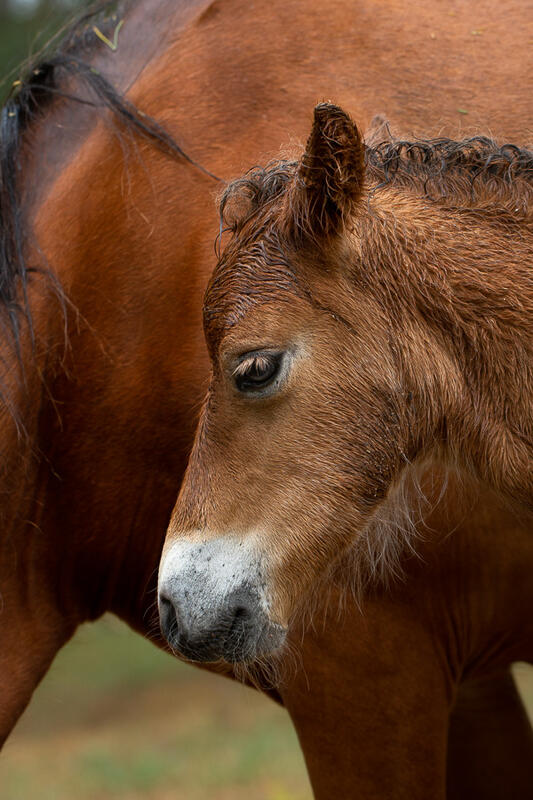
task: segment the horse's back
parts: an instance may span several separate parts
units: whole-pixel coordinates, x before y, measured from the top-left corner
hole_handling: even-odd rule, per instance
[[[261,158],[279,154],[279,146],[301,141],[307,132],[311,110],[319,99],[331,99],[348,109],[364,130],[377,112],[385,112],[395,129],[409,135],[440,134],[461,138],[471,132],[492,134],[511,141],[522,141],[530,135],[531,99],[516,75],[527,74],[526,65],[531,63],[531,26],[524,3],[487,0],[476,4],[421,2],[407,5],[390,0],[379,4],[365,0],[253,3],[240,0],[210,3],[197,14],[191,14],[183,30],[133,87],[132,97],[153,114],[159,113],[204,162],[226,177]],[[169,82],[170,75],[182,75],[184,80]]]

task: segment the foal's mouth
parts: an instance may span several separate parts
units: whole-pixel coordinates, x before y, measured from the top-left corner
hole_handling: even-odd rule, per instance
[[[237,608],[231,620],[227,618],[205,631],[189,631],[180,626],[178,615],[170,601],[165,597],[160,597],[160,619],[162,632],[174,654],[195,663],[212,663],[222,661],[232,665],[243,664],[252,664],[256,661],[279,653],[285,642],[288,629],[267,619],[253,619],[244,607]]]

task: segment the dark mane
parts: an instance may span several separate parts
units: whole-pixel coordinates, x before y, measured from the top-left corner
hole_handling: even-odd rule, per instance
[[[443,138],[416,141],[390,140],[365,148],[366,171],[372,194],[388,186],[401,186],[437,203],[470,208],[496,206],[514,214],[528,214],[533,190],[533,151],[511,144],[499,145],[487,137],[478,136],[459,141]],[[224,191],[220,204],[221,224],[234,231],[239,229],[257,212],[270,206],[283,194],[295,177],[298,161],[281,160],[269,163],[265,168],[254,168],[242,177],[231,182]]]
[[[26,130],[51,107],[56,97],[66,98],[71,101],[111,111],[126,128],[154,142],[158,147],[174,157],[182,158],[209,176],[217,180],[215,176],[188,156],[169,133],[153,119],[138,109],[116,90],[104,76],[90,65],[90,57],[96,46],[103,44],[95,29],[111,42],[122,17],[135,0],[125,0],[119,3],[107,2],[94,5],[61,31],[32,62],[25,67],[23,76],[13,84],[0,113],[0,308],[7,313],[9,327],[17,344],[18,338],[19,315],[22,310],[31,324],[27,296],[28,269],[24,257],[25,228],[20,201],[20,156]],[[79,96],[65,91],[65,85],[68,78],[77,81],[82,91]]]

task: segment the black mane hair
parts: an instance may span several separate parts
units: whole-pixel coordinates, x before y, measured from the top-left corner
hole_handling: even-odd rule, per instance
[[[60,32],[31,63],[25,67],[23,77],[14,82],[0,113],[0,310],[7,314],[9,327],[18,346],[20,312],[24,313],[32,330],[30,312],[27,299],[27,282],[29,271],[24,257],[25,227],[20,200],[20,156],[25,132],[35,119],[43,115],[57,97],[62,97],[74,102],[110,110],[125,127],[148,139],[171,156],[183,159],[213,179],[219,179],[187,155],[170,134],[152,118],[142,112],[117,91],[103,75],[91,66],[90,56],[97,44],[102,44],[95,28],[110,41],[119,21],[131,4],[130,0],[117,3],[101,2],[91,7]],[[68,93],[63,89],[67,78],[75,78],[83,90],[83,97]]]
[[[489,137],[477,136],[458,141],[446,138],[410,141],[388,139],[376,145],[365,146],[365,165],[371,194],[389,186],[400,186],[408,188],[436,202],[475,209],[483,197],[490,197],[491,203],[512,214],[528,214],[533,193],[533,151],[511,144],[499,145]],[[243,176],[229,183],[221,197],[220,206],[221,229],[237,231],[257,212],[273,204],[296,177],[298,162],[293,160],[272,161],[265,168],[255,167]]]

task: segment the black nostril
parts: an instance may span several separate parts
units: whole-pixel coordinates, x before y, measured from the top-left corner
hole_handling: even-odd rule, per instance
[[[226,630],[223,637],[222,655],[228,662],[236,662],[240,660],[247,660],[252,656],[257,638],[257,625],[259,608],[256,595],[246,590],[240,590],[228,598],[226,608]]]
[[[228,603],[226,613],[227,624],[226,633],[226,641],[231,642],[236,636],[240,636],[253,624],[254,614],[254,606],[247,601],[253,598],[243,597],[243,593],[239,591],[238,596]]]
[[[173,604],[169,598],[161,594],[159,598],[159,606],[160,626],[163,634],[167,640],[170,640],[177,631],[177,622],[175,609]]]
[[[167,613],[172,610],[173,606],[170,600],[164,595],[160,595],[159,600],[159,604],[160,612]]]
[[[257,607],[257,597],[246,588],[242,588],[231,593],[226,599],[226,613],[228,618],[232,621],[237,621],[246,622],[252,618]]]

